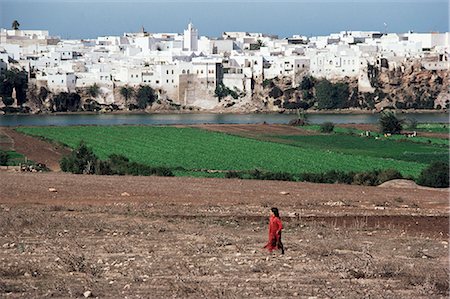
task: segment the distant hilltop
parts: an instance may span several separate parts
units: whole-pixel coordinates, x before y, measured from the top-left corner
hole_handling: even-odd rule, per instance
[[[1,109],[6,112],[99,111],[142,109],[147,111],[162,110],[195,110],[243,112],[258,111],[282,111],[286,109],[335,109],[352,108],[378,110],[386,108],[403,109],[446,109],[449,105],[448,81],[450,33],[384,33],[376,31],[344,31],[326,36],[309,37],[298,35],[286,38],[260,33],[238,32],[224,32],[220,38],[201,37],[193,24],[189,23],[183,33],[149,33],[143,28],[137,33],[126,33],[121,36],[103,36],[96,39],[66,40],[50,36],[47,30],[19,30],[18,21],[14,29],[0,29],[0,74],[4,79],[0,85]]]

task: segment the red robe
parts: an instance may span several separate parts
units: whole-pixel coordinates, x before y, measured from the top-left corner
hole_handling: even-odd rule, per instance
[[[269,238],[268,243],[263,247],[269,250],[270,252],[274,250],[275,249],[282,249],[280,248],[281,240],[281,231],[283,227],[281,221],[277,216],[271,215],[269,225]]]

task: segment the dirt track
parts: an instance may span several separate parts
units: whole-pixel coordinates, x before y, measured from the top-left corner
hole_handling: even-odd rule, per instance
[[[54,171],[60,171],[59,160],[64,156],[70,153],[70,150],[60,146],[19,133],[12,129],[7,127],[0,127],[0,135],[6,136],[10,141],[8,145],[12,149],[22,154],[28,158],[28,159],[36,162],[45,164],[48,168]]]

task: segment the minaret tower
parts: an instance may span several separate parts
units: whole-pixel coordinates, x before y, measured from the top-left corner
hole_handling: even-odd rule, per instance
[[[188,26],[187,30],[184,30],[184,39],[183,46],[184,50],[189,51],[197,51],[198,49],[198,31],[193,25],[191,21],[188,25]]]

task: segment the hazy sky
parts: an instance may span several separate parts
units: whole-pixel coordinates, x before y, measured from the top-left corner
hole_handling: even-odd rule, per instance
[[[285,37],[295,34],[309,35],[321,35],[344,30],[376,30],[384,32],[386,23],[388,32],[406,32],[411,29],[416,32],[449,31],[449,0],[377,0],[292,0],[288,1],[250,0],[239,1],[199,0],[195,1],[183,0],[135,0],[131,1],[107,0],[0,0],[0,28],[10,28],[13,20],[17,19],[21,25],[21,29],[48,29],[51,35],[56,35],[65,38],[91,38],[103,35],[121,35],[125,32],[137,32],[143,25],[148,32],[182,32],[190,19],[199,30],[199,34],[217,38],[223,31],[241,31],[270,33]]]

